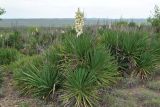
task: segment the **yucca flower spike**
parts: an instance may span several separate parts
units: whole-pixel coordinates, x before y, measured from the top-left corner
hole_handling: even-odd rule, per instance
[[[78,9],[76,13],[75,20],[75,27],[74,25],[77,35],[77,37],[81,35],[83,33],[84,19],[84,12],[81,12],[79,8]]]

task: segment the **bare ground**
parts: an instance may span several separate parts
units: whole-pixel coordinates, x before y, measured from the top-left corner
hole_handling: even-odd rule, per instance
[[[23,97],[19,95],[18,91],[16,90],[15,89],[13,85],[13,83],[12,74],[7,73],[7,75],[6,73],[3,79],[3,82],[1,91],[0,102],[0,107],[22,107],[20,106],[24,107],[28,107],[28,106],[23,106],[26,104],[30,106],[29,107],[40,107],[40,101],[39,101],[36,99],[31,98],[27,97]]]

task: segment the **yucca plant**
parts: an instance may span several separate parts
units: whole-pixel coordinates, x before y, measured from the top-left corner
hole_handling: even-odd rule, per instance
[[[41,68],[41,70],[37,68],[33,65],[29,64],[30,65],[26,66],[22,69],[17,70],[15,73],[15,79],[17,82],[18,87],[21,89],[22,93],[26,95],[30,95],[30,94],[37,97],[42,98],[46,100],[51,98],[60,86],[60,77],[58,72],[56,68],[57,67],[52,66],[48,64],[44,65],[42,70]]]
[[[112,69],[114,73],[116,72],[116,62],[115,64],[114,59],[110,54],[109,50],[105,50],[105,47],[103,45],[96,43],[96,42],[93,37],[86,35],[82,35],[77,38],[78,37],[71,36],[67,38],[63,45],[63,51],[67,57],[66,58],[65,60],[68,60],[63,64],[67,64],[67,66],[71,66],[68,68],[72,68],[72,64],[73,66],[74,64],[73,69],[77,67],[84,67],[89,69],[100,70],[107,70],[106,68],[110,67],[110,65],[114,65],[115,67],[111,66],[114,68],[115,68],[114,70]],[[108,70],[110,70],[109,68]]]
[[[93,38],[88,36],[89,35],[82,35],[78,37],[78,38],[72,35],[69,36],[68,35],[66,39],[65,37],[64,43],[65,51],[70,54],[75,54],[79,57],[81,58],[84,57],[84,56],[87,51],[88,50],[93,47]]]
[[[65,106],[72,107],[70,106],[81,107],[91,107],[95,104],[98,99],[97,94],[97,86],[95,85],[98,85],[97,82],[94,72],[89,71],[82,68],[78,68],[78,69],[74,71],[70,71],[66,78],[66,82],[65,83],[62,92],[65,94],[62,97],[63,100],[65,104]]]
[[[143,79],[147,78],[147,76],[151,74],[153,71],[154,73],[154,70],[157,66],[157,60],[158,60],[154,55],[152,52],[146,52],[142,53],[138,59],[136,61],[137,65],[136,69],[133,73],[139,76]]]
[[[149,38],[147,34],[146,33],[135,31],[137,32],[129,32],[115,31],[110,30],[106,31],[102,31],[100,32],[102,36],[104,38],[103,42],[108,49],[108,46],[111,50],[111,53],[117,60],[120,67],[119,70],[123,72],[121,73],[124,75],[129,74],[127,75],[135,74],[140,77],[143,78],[147,76],[147,74],[151,73],[154,68],[156,68],[156,64],[158,63],[159,55],[159,47],[158,49],[159,43],[157,42],[152,42],[153,40]],[[148,68],[152,68],[153,69],[148,69]],[[150,61],[150,62],[147,61],[151,60]],[[158,57],[153,57],[156,56]],[[151,64],[148,64],[149,63]]]
[[[110,86],[110,84],[116,81],[117,77],[118,74],[117,69],[118,68],[116,62],[112,56],[110,55],[109,51],[105,50],[105,47],[100,44],[97,44],[93,37],[84,34],[78,37],[79,38],[72,36],[72,35],[66,38],[65,38],[63,43],[58,50],[61,50],[59,54],[58,55],[56,51],[51,52],[57,54],[60,58],[59,66],[65,79],[66,79],[66,83],[64,81],[65,87],[63,91],[67,93],[64,93],[65,98],[63,97],[65,101],[65,104],[68,104],[72,106],[72,105],[77,107],[92,106],[94,105],[92,99],[94,98],[93,93],[97,94],[98,89],[102,87],[106,87]],[[91,79],[95,79],[93,83],[98,85],[94,85],[94,89],[90,85],[88,86],[84,85],[90,83]],[[80,80],[85,82],[82,82],[79,84]],[[80,89],[77,87],[81,87]],[[55,56],[53,59],[54,60]],[[84,69],[79,69],[82,68]],[[99,97],[98,95],[97,98]]]
[[[43,55],[34,55],[36,56],[25,57],[16,61],[9,66],[13,71],[14,75],[14,79],[17,85],[17,89],[18,87],[21,91],[22,95],[32,95],[36,97],[45,99],[46,100],[53,98],[54,94],[57,90],[59,88],[61,79],[59,78],[61,78],[60,74],[59,74],[56,66],[52,65],[46,61],[44,60],[46,60]]]
[[[97,79],[97,81],[102,87],[106,87],[110,85],[112,83],[116,82],[116,79],[118,74],[117,70],[118,68],[117,64],[115,60],[111,55],[108,48],[108,50],[104,50],[106,49],[101,45],[97,46],[96,47],[89,50],[88,51],[85,55],[86,64],[88,69],[90,69],[90,70],[95,72],[95,75]]]

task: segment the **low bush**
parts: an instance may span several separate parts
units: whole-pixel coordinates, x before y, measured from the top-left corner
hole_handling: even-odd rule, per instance
[[[65,105],[69,106],[73,106],[73,105],[77,107],[90,106],[92,107],[94,103],[95,105],[97,100],[98,100],[97,91],[97,83],[96,83],[97,81],[94,73],[90,71],[85,71],[87,70],[83,69],[80,68],[75,71],[73,71],[69,72],[69,73],[66,80],[64,87],[64,91],[63,92],[64,94],[62,98],[63,98]]]
[[[44,57],[39,55],[37,56],[25,57],[11,64],[10,67],[13,68],[14,76],[15,81],[19,89],[21,89],[22,94],[27,95],[32,95],[40,98],[47,99],[45,100],[50,99],[51,96],[49,95],[54,95],[54,91],[57,91],[57,87],[59,87],[59,81],[62,80],[58,78],[60,77],[56,67],[52,65],[48,64],[46,64],[43,58]]]
[[[13,32],[1,34],[0,41],[0,47],[5,48],[9,47],[12,48],[16,48],[18,50],[23,48],[24,42],[21,35],[20,36],[20,32],[16,31],[13,31]]]
[[[160,52],[158,46],[160,46],[159,42],[156,41],[149,38],[146,33],[140,32],[124,32],[108,30],[109,31],[100,31],[100,35],[101,34],[103,39],[101,41],[107,48],[108,50],[108,46],[111,50],[111,54],[117,59],[119,66],[119,70],[123,72],[122,73],[124,76],[129,75],[135,75],[141,78],[142,79],[147,78],[148,74],[149,74],[154,71],[155,67],[156,68],[160,58],[159,55]]]
[[[10,64],[12,62],[16,61],[21,55],[16,49],[10,48],[0,48],[0,65]]]
[[[33,65],[29,64],[29,65],[23,68],[24,69],[19,69],[16,74],[16,76],[15,78],[17,82],[19,87],[23,93],[24,94],[30,94],[37,97],[45,99],[45,100],[50,98],[51,96],[49,95],[54,95],[54,92],[57,91],[58,88],[60,83],[59,82],[59,75],[55,67],[46,65],[47,66],[43,66],[43,69],[40,70]]]

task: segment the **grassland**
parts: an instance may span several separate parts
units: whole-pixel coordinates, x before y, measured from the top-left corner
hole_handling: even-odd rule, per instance
[[[111,26],[105,25],[85,26],[83,34],[77,38],[74,28],[68,27],[63,28],[49,27],[30,28],[26,27],[18,28],[0,28],[0,71],[2,83],[1,82],[0,101],[0,106],[5,107],[80,107],[153,107],[160,107],[160,73],[159,69],[160,59],[160,42],[159,33],[155,32],[153,27],[146,25],[139,26],[123,25],[116,24]]]

